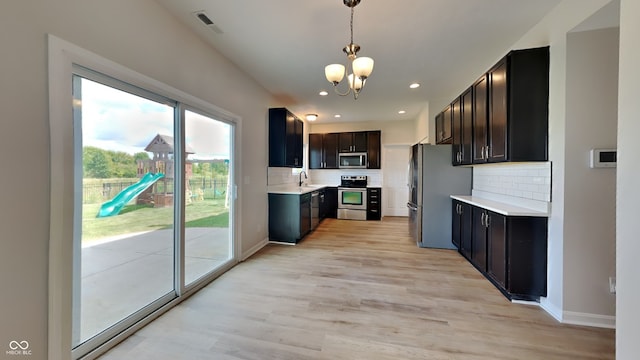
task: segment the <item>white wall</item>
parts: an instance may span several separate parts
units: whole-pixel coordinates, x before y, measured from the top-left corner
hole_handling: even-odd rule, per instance
[[[566,182],[565,175],[565,141],[567,132],[565,119],[566,113],[566,56],[567,49],[566,38],[568,32],[608,3],[610,0],[564,0],[540,22],[511,47],[514,49],[527,48],[550,45],[549,134],[549,159],[552,163],[552,194],[551,215],[549,219],[548,240],[548,297],[541,300],[541,305],[555,317],[562,320],[564,316],[564,252],[568,250],[564,248],[564,212],[575,210],[570,206],[566,206],[564,198]],[[505,53],[511,49],[505,49]]]
[[[418,142],[427,143],[432,143],[430,138],[430,134],[435,134],[435,120],[430,121],[429,114],[429,110],[430,106],[427,102],[424,107],[417,117],[415,121],[415,132],[413,144]],[[435,137],[432,142],[435,143]],[[433,129],[431,128],[433,125]]]
[[[598,30],[570,33],[567,38],[566,109],[565,182],[564,247],[564,302],[565,320],[575,322],[589,321],[590,313],[609,317],[612,326],[615,318],[615,295],[609,292],[609,276],[615,276],[615,197],[616,169],[590,169],[589,164],[589,150],[595,148],[615,148],[617,135],[618,77],[619,28],[611,28]]]
[[[640,169],[637,158],[640,153],[640,143],[637,138],[640,133],[640,101],[638,101],[638,85],[640,81],[640,48],[638,41],[640,37],[640,23],[637,18],[640,13],[640,2],[636,0],[621,0],[620,31],[620,50],[618,100],[618,145],[617,190],[617,265],[616,340],[616,357],[620,360],[637,360],[639,351],[638,336],[640,332],[640,312],[637,307],[640,302],[640,286],[638,264],[638,254],[640,254],[640,243],[638,233],[638,204],[640,204],[640,186],[639,188]]]
[[[2,113],[0,124],[0,151],[3,155],[0,194],[0,283],[3,291],[0,300],[0,358],[4,358],[7,345],[12,340],[28,340],[33,354],[29,359],[47,359],[48,248],[50,208],[49,201],[49,144],[47,52],[47,33],[51,33],[108,59],[216,105],[241,117],[243,125],[240,166],[243,178],[249,184],[240,188],[241,218],[249,220],[242,222],[242,248],[247,250],[267,237],[266,155],[267,144],[267,109],[273,102],[271,95],[181,24],[154,1],[33,0],[29,1],[3,1],[0,5],[0,46],[2,50],[2,65],[0,69],[0,106]]]

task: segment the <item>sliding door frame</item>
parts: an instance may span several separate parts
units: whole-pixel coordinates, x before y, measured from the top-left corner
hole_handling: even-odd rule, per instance
[[[93,359],[182,301],[228,270],[240,261],[239,201],[237,179],[241,178],[238,162],[240,153],[238,140],[241,135],[241,118],[225,110],[172,87],[138,73],[49,34],[48,40],[49,52],[49,111],[50,133],[50,220],[48,358],[65,359],[80,358]],[[74,225],[78,217],[74,212],[81,194],[75,190],[78,171],[82,172],[82,162],[78,163],[78,155],[75,148],[74,138],[83,135],[73,134],[77,129],[73,122],[73,110],[71,92],[74,69],[79,66],[178,102],[175,111],[179,121],[174,121],[175,131],[175,153],[184,153],[184,117],[185,109],[193,110],[231,125],[230,180],[232,192],[230,196],[229,228],[231,241],[231,258],[221,266],[185,288],[184,281],[184,260],[174,261],[174,284],[175,294],[167,294],[144,308],[147,314],[140,318],[130,317],[123,321],[128,326],[124,331],[109,329],[100,335],[100,341],[88,347],[79,346],[72,350],[74,269],[74,237],[80,235]],[[182,191],[174,191],[179,206],[174,206],[174,242],[176,259],[183,259],[184,251],[184,162],[179,160],[176,169],[176,184]]]

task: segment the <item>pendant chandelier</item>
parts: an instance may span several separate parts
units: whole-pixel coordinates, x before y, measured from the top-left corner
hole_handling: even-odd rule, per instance
[[[338,95],[343,96],[353,93],[354,99],[357,99],[359,94],[365,85],[367,79],[373,70],[374,60],[368,57],[356,57],[361,47],[353,42],[353,24],[354,8],[359,4],[361,0],[343,0],[344,5],[351,8],[350,33],[351,35],[349,44],[342,49],[347,55],[348,60],[346,68],[343,64],[330,64],[325,67],[325,75],[328,81],[332,83],[335,91]],[[348,87],[346,92],[340,92],[337,86],[346,75],[348,82]]]

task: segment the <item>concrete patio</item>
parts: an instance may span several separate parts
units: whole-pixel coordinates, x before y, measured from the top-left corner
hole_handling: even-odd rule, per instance
[[[83,342],[128,316],[143,307],[174,290],[174,260],[173,229],[166,229],[108,239],[82,247],[80,342]],[[188,284],[214,269],[230,258],[229,228],[187,228],[185,234],[185,283]]]

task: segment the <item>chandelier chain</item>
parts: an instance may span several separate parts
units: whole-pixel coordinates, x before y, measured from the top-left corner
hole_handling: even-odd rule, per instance
[[[351,6],[351,10],[350,27],[350,36],[351,34],[350,40],[350,44],[353,44],[353,24],[354,12],[354,8],[356,6],[353,6],[352,8]]]

